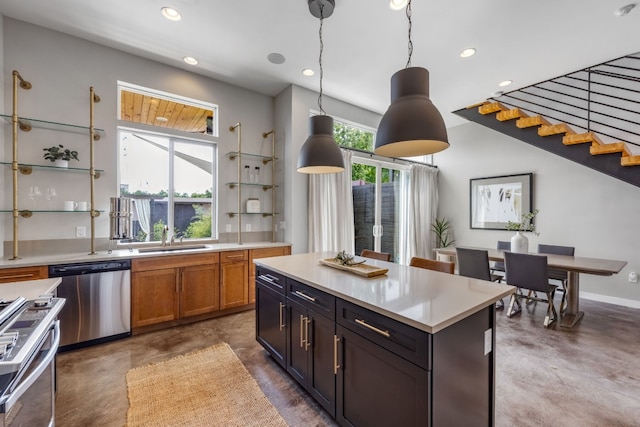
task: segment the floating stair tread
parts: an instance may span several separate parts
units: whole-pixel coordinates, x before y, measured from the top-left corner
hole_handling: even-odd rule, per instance
[[[524,117],[517,120],[516,125],[519,128],[525,128],[544,125],[549,125],[549,122],[541,116],[537,116],[529,117]]]
[[[625,150],[625,146],[623,142],[614,142],[616,143],[611,143],[599,145],[592,145],[590,148],[590,153],[593,155],[606,154],[617,153],[621,153]],[[631,155],[626,157],[632,157]]]
[[[522,118],[524,117],[528,117],[523,111],[518,108],[513,109],[504,111],[500,111],[496,116],[497,120],[501,121],[505,121]]]
[[[465,107],[467,109],[472,109],[491,103],[487,101],[482,101],[484,102],[481,102]]]
[[[621,165],[624,166],[640,166],[640,155],[627,155],[629,156],[625,156],[621,157]]]
[[[508,109],[498,102],[490,102],[492,103],[487,103],[482,105],[478,108],[478,112],[483,115],[485,115],[505,110]]]
[[[575,134],[575,132],[567,125],[563,123],[551,125],[542,125],[538,130],[538,136],[548,136],[560,134],[564,133],[565,134]]]
[[[568,134],[563,137],[563,145],[571,145],[585,143],[590,142],[594,145],[600,145],[604,144],[597,135],[592,132],[586,132],[588,133],[576,134]]]

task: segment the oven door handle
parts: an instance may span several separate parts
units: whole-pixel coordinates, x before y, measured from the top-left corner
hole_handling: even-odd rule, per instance
[[[18,386],[13,390],[11,394],[7,396],[5,405],[8,411],[24,393],[40,376],[54,359],[58,349],[60,341],[60,321],[56,320],[49,330],[53,329],[53,342],[45,357],[41,362],[27,378],[22,380]]]

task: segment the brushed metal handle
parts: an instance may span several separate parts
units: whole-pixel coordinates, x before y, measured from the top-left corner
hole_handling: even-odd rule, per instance
[[[309,326],[311,322],[308,316],[305,319],[305,351],[307,351],[311,344],[311,342],[309,338]]]
[[[368,324],[363,320],[359,319],[355,319],[355,322],[360,325],[387,338],[390,338],[391,334],[387,330],[383,330],[376,327]]]
[[[241,255],[225,255],[226,258],[244,258],[244,254],[239,254]]]
[[[300,347],[303,348],[304,348],[304,316],[302,315],[300,315]]]
[[[311,302],[316,302],[316,298],[314,297],[309,296],[304,293],[300,291],[296,291],[293,293]]]
[[[334,375],[337,375],[338,370],[341,366],[338,363],[338,343],[340,342],[340,338],[338,336],[334,335]]]
[[[279,315],[280,319],[279,320],[279,330],[282,331],[285,325],[284,326],[283,317],[283,310],[285,306],[286,305],[280,302],[279,305],[280,306]]]
[[[273,283],[275,281],[272,279],[267,275],[261,275],[257,277],[261,278],[260,279]]]

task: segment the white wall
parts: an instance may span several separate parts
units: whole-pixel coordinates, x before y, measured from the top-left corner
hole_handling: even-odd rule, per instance
[[[283,218],[286,222],[285,241],[292,243],[292,253],[303,253],[308,251],[308,176],[300,173],[296,170],[299,151],[309,135],[308,130],[310,110],[319,110],[317,103],[318,93],[296,86],[291,86],[276,97],[276,115],[277,129],[283,129],[285,150],[284,175],[285,186],[284,193],[285,198],[284,202],[285,210]],[[334,99],[323,95],[323,106],[327,115],[374,128],[378,125],[381,116],[377,114]]]
[[[534,207],[540,209],[536,222],[536,228],[541,233],[538,237],[528,234],[530,250],[535,250],[538,243],[574,246],[578,256],[624,260],[629,263],[619,274],[609,277],[582,274],[580,278],[581,292],[640,302],[640,283],[628,283],[628,272],[640,270],[640,229],[638,222],[640,211],[640,188],[631,185],[542,150],[474,123],[470,123],[448,129],[450,148],[434,156],[439,169],[439,216],[445,216],[452,219],[457,244],[487,247],[495,247],[497,240],[510,240],[512,231],[471,230],[469,224],[469,182],[471,178],[534,172]]]
[[[219,136],[218,140],[219,176],[219,230],[224,232],[226,223],[232,224],[232,232],[237,232],[236,219],[231,220],[224,213],[237,207],[237,192],[224,187],[224,183],[235,180],[236,164],[225,157],[225,153],[236,150],[236,134],[229,132],[228,127],[237,122],[242,122],[243,151],[270,154],[270,144],[263,144],[262,133],[272,129],[274,121],[273,98],[176,68],[161,64],[81,39],[8,18],[4,18],[3,63],[5,96],[4,111],[11,110],[10,82],[11,70],[16,69],[34,85],[30,91],[21,91],[19,95],[19,112],[22,116],[87,126],[89,122],[89,87],[93,86],[102,101],[95,106],[95,126],[106,130],[107,137],[95,144],[95,168],[106,170],[105,175],[96,181],[96,209],[105,211],[96,221],[97,237],[108,238],[108,222],[109,198],[117,195],[117,80],[218,104],[219,108]],[[69,239],[75,237],[75,226],[89,226],[89,216],[80,214],[39,214],[27,220],[20,219],[20,240]],[[21,134],[19,153],[21,161],[42,162],[42,148],[58,143],[77,148],[83,161],[80,165],[88,168],[88,138],[60,133],[35,130],[28,134]],[[30,184],[46,188],[49,181],[54,179],[59,201],[89,199],[89,177],[62,173],[35,173],[30,177],[20,176],[20,200],[26,204],[26,190]],[[252,231],[271,230],[271,218],[243,218],[243,225],[252,222]],[[0,237],[11,239],[10,215],[2,214]],[[10,159],[11,153],[9,130],[5,125],[3,158]],[[0,203],[10,206],[10,191],[3,191]],[[270,196],[261,202],[270,205]]]

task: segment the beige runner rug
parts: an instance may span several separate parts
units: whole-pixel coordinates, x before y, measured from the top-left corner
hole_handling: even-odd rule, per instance
[[[222,343],[165,361],[133,369],[127,372],[126,379],[130,407],[127,413],[127,427],[154,426],[194,426],[287,426],[284,421],[262,392],[258,385],[227,343]]]

